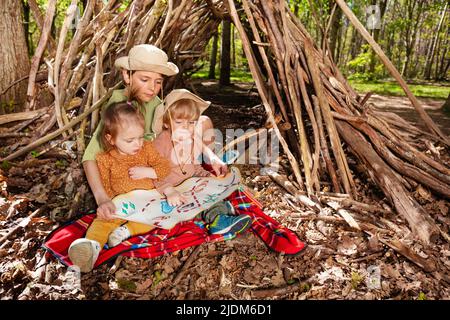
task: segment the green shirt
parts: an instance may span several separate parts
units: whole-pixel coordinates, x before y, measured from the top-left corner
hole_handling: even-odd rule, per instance
[[[162,102],[157,96],[150,101],[145,103],[141,108],[141,112],[143,113],[145,120],[145,134],[144,138],[147,140],[152,140],[156,137],[151,128],[154,114],[156,107]],[[83,155],[82,162],[90,160],[95,160],[96,154],[103,151],[101,143],[101,133],[103,126],[103,120],[101,119]],[[113,103],[121,102],[127,100],[127,98],[124,94],[124,89],[119,90],[114,90],[111,97],[102,109],[102,114],[107,107]]]

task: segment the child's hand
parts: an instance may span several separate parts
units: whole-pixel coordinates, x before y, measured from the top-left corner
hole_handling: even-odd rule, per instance
[[[165,189],[164,191],[165,196],[166,194],[167,201],[170,206],[178,206],[183,204],[187,202],[187,201],[186,197],[182,195],[182,194],[172,187]]]
[[[228,166],[222,161],[217,157],[216,158],[211,160],[211,165],[212,167],[217,177],[224,176],[228,173]]]
[[[97,209],[97,216],[101,219],[106,220],[110,220],[114,219],[113,214],[115,213],[116,209],[115,205],[114,204],[111,200],[108,199],[108,200],[100,204],[99,205]]]
[[[157,179],[157,177],[156,173],[154,169],[150,167],[133,167],[129,169],[129,174],[130,178],[135,180],[139,179],[148,178],[153,179]]]

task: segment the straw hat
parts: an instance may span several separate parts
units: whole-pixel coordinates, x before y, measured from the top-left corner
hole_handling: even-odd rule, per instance
[[[157,135],[162,132],[163,128],[163,117],[166,112],[172,104],[173,105],[177,101],[182,99],[186,99],[193,100],[195,104],[199,109],[201,114],[208,108],[211,103],[210,101],[206,101],[196,95],[185,89],[175,89],[170,92],[166,97],[163,103],[160,104],[156,109],[154,115],[152,127],[152,131]]]
[[[173,63],[168,61],[168,56],[164,51],[150,44],[140,44],[131,48],[128,56],[121,57],[115,60],[115,66],[118,68],[122,68],[127,70],[146,71],[154,72],[169,76],[176,75],[179,71],[178,67]]]

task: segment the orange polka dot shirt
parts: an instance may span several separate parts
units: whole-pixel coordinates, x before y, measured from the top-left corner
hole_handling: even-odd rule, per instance
[[[134,180],[130,178],[128,170],[137,166],[147,167],[151,167],[155,170],[158,180],[165,178],[171,171],[169,160],[161,156],[154,147],[152,141],[145,141],[140,151],[134,155],[126,155],[120,154],[116,149],[96,154],[96,160],[98,165],[102,183],[108,195],[112,198],[120,194],[126,193],[136,189],[144,189],[149,190],[155,188],[154,183],[155,179],[146,178]]]

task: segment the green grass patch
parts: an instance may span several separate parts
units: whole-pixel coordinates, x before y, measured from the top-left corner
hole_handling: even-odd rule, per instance
[[[232,67],[230,74],[230,81],[233,82],[248,82],[253,83],[254,81],[252,77],[251,72],[243,69],[233,69]],[[208,77],[209,69],[204,68],[191,75],[191,78],[196,79],[208,79]],[[220,70],[216,70],[216,79],[218,80],[220,76]]]
[[[358,80],[349,80],[350,84],[356,91],[365,93],[370,91],[382,95],[406,96],[402,88],[396,82],[386,81],[379,81],[365,82]],[[428,98],[441,99],[445,99],[448,97],[450,90],[450,84],[408,84],[410,89],[416,97]]]

